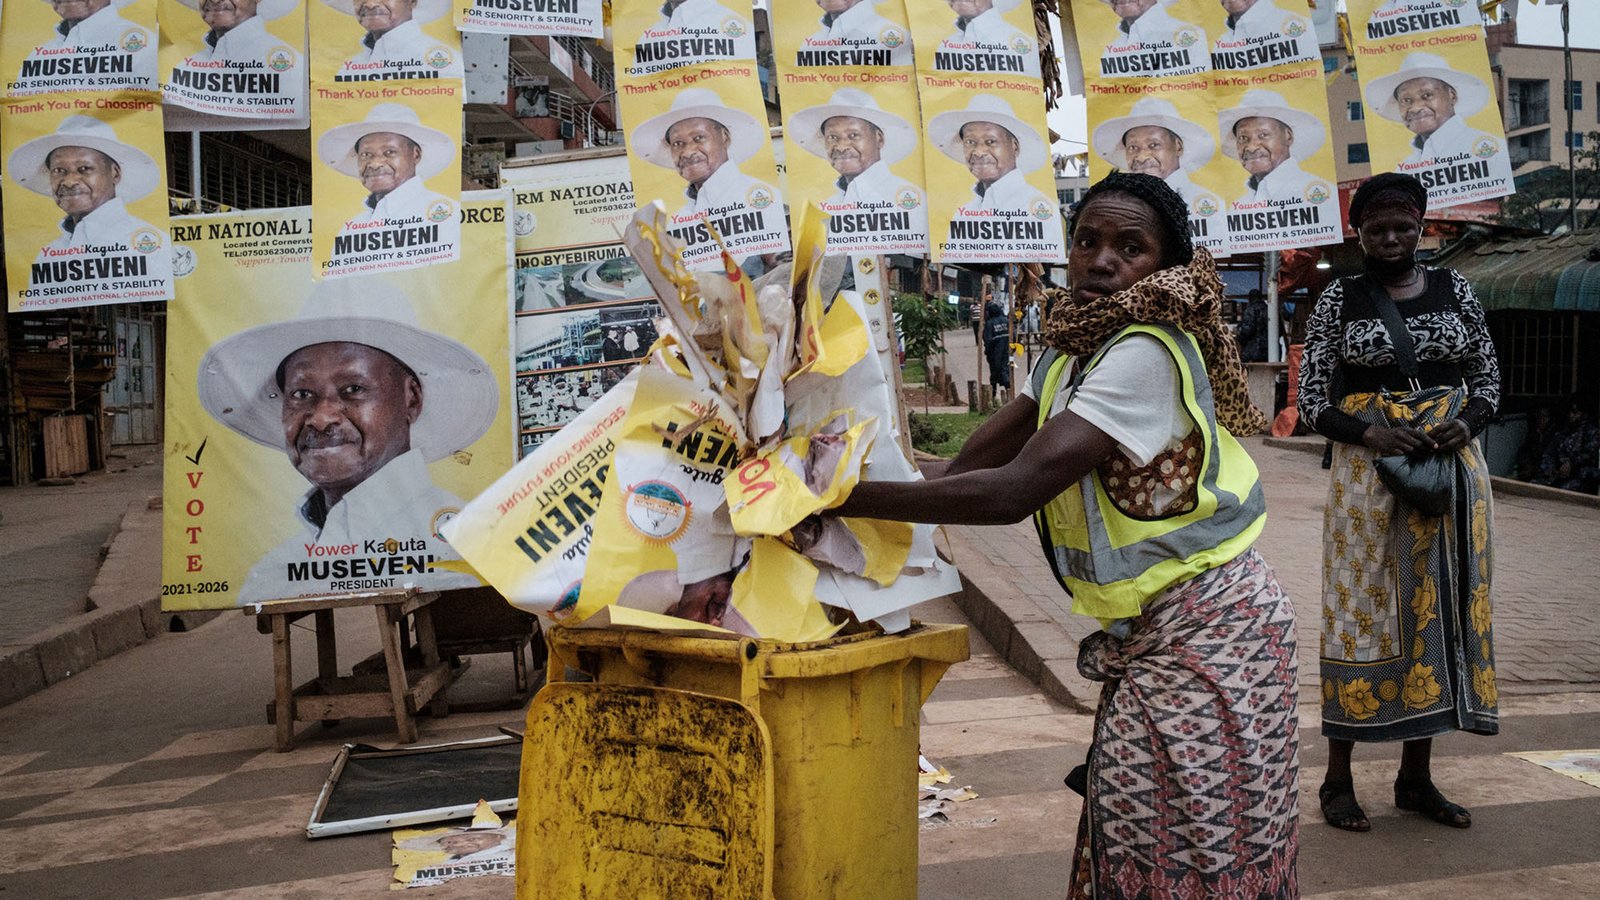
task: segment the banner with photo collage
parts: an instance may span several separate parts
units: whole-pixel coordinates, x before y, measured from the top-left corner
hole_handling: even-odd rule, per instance
[[[1090,134],[1090,180],[1114,170],[1140,172],[1162,178],[1186,201],[1194,242],[1218,256],[1338,243],[1342,232],[1320,49],[1305,0],[1188,0],[1120,2],[1077,0],[1073,8],[1080,54],[1086,60],[1085,87],[1089,121],[1098,123]]]
[[[827,248],[830,253],[900,253],[926,257],[928,249],[927,196],[912,42],[903,0],[860,0],[842,11],[826,0],[822,3],[773,3],[773,41],[779,88],[786,115],[784,136],[785,158],[792,161],[784,187],[795,210],[814,203],[828,213]]]
[[[478,250],[466,258],[395,277],[384,273],[318,281],[313,278],[311,210],[306,207],[175,217],[171,234],[179,259],[177,296],[169,308],[166,387],[162,591],[166,610],[224,608],[312,594],[389,589],[412,583],[425,590],[475,586],[478,579],[448,565],[459,557],[439,535],[440,527],[514,463],[510,355],[511,218],[507,191],[468,192],[463,236]]]
[[[957,0],[906,0],[906,11],[913,30],[929,212],[931,255],[938,262],[1061,262],[1064,258],[1063,223],[1055,192],[1037,40],[1031,5],[1018,0],[994,0],[988,4]]]
[[[734,7],[712,0],[685,0],[659,7],[645,2],[620,3],[613,8],[617,93],[635,193],[640,203],[661,202],[667,210],[670,231],[686,244],[685,261],[693,269],[714,269],[720,266],[718,238],[747,270],[761,271],[773,264],[777,255],[790,249],[789,234],[755,58],[755,32],[748,0]]]
[[[601,38],[604,33],[604,14],[602,0],[454,0],[452,19],[458,31],[510,35],[538,35]]]
[[[262,0],[258,2],[205,4],[204,0],[159,0],[161,89],[167,109],[167,126],[172,130],[298,129],[309,126],[306,0]]]
[[[1515,191],[1508,145],[1494,91],[1495,78],[1489,62],[1480,13],[1474,0],[1349,0],[1349,11],[1373,172],[1396,171],[1416,176],[1428,190],[1430,210],[1507,196]]]
[[[655,295],[638,266],[621,243],[620,234],[635,209],[627,157],[619,154],[553,163],[502,168],[502,184],[511,189],[515,200],[514,229],[516,237],[515,324],[516,394],[520,455],[529,454],[623,379],[656,340],[655,320],[662,315]]]

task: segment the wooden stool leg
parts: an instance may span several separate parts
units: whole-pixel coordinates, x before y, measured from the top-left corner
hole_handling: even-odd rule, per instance
[[[432,617],[433,611],[431,607],[422,607],[413,613],[417,644],[420,651],[424,671],[431,671],[441,660],[437,645],[437,637]],[[429,715],[437,718],[449,716],[448,683],[438,690],[430,702]]]
[[[402,617],[396,613],[396,607],[389,605],[380,605],[375,608],[378,619],[390,690],[390,695],[400,743],[404,744],[415,743],[417,739],[416,724],[407,707],[408,681],[400,646],[398,633]]]
[[[295,716],[293,700],[292,661],[290,650],[290,631],[286,615],[271,615],[274,659],[275,715],[275,743],[277,752],[287,752],[293,749]]]
[[[333,610],[319,610],[314,613],[314,621],[317,643],[318,673],[319,678],[324,686],[333,684],[338,675],[337,666],[337,650]],[[321,724],[325,727],[331,727],[339,723],[339,719],[322,719]]]

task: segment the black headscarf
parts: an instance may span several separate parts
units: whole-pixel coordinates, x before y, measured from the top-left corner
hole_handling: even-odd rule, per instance
[[[1158,214],[1157,224],[1163,228],[1163,267],[1189,264],[1193,259],[1194,251],[1190,232],[1188,210],[1180,195],[1163,180],[1154,176],[1140,173],[1114,172],[1088,188],[1079,202],[1073,206],[1068,226],[1069,239],[1076,226],[1080,213],[1094,197],[1109,193],[1122,193],[1138,198],[1153,208]]]
[[[1401,207],[1413,212],[1420,222],[1427,210],[1428,199],[1426,190],[1417,178],[1408,174],[1390,172],[1377,175],[1362,183],[1351,198],[1349,209],[1349,216],[1352,228],[1359,228],[1368,209],[1392,207]]]

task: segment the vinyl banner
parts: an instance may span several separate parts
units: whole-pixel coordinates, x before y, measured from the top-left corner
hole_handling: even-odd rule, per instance
[[[1351,23],[1366,22],[1353,28],[1373,172],[1398,171],[1416,176],[1428,190],[1430,208],[1444,208],[1512,194],[1515,189],[1504,130],[1493,92],[1494,76],[1491,71],[1478,11],[1470,0],[1351,0]]]
[[[599,398],[624,378],[657,338],[654,322],[661,314],[655,295],[637,264],[622,245],[619,234],[635,210],[626,156],[617,155],[502,169],[502,184],[511,188],[516,200],[516,340],[517,404],[521,453],[525,456],[544,444],[558,429],[593,407]]]
[[[791,204],[816,204],[830,214],[826,245],[831,253],[902,253],[926,256],[928,219],[912,44],[901,0],[861,0],[839,12],[831,1],[820,8],[798,2],[774,6],[774,55],[786,113],[785,158],[794,162],[786,183]]]
[[[164,609],[222,608],[304,595],[402,588],[443,589],[476,585],[478,580],[447,565],[458,557],[439,536],[439,528],[513,463],[508,333],[510,238],[508,201],[501,192],[474,192],[465,198],[464,236],[476,249],[464,259],[396,277],[381,275],[314,281],[309,207],[174,218],[173,238],[179,249],[178,295],[170,308],[167,353],[163,600]]]
[[[305,55],[306,41],[304,0],[232,0],[208,3],[203,0],[159,0],[161,17],[160,83],[165,103],[214,116],[260,120],[284,128],[301,127],[307,113],[308,68]]]
[[[315,85],[363,81],[407,79],[461,79],[464,73],[460,36],[450,21],[451,0],[306,0],[312,57],[311,79]],[[459,123],[451,129],[459,132]]]
[[[454,0],[453,21],[458,31],[483,33],[562,36],[600,38],[604,33],[602,0]]]
[[[420,268],[460,257],[460,183],[459,138],[462,86],[460,81],[397,81],[331,86],[315,85],[312,125],[315,158],[312,199],[316,212],[315,253],[320,277],[337,277]]]
[[[0,73],[6,98],[45,93],[124,91],[157,91],[157,0],[46,2],[42,0],[13,0],[0,6]]]
[[[64,93],[10,102],[0,107],[0,151],[5,159],[3,189],[8,311],[166,300],[173,298],[172,254],[167,237],[168,214],[163,125],[157,94]]]

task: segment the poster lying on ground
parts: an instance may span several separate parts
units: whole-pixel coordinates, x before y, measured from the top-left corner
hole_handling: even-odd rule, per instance
[[[453,21],[458,31],[509,35],[516,34],[601,38],[604,33],[602,0],[456,0],[453,4]]]
[[[43,2],[39,0],[13,0],[0,6],[0,78],[6,98],[49,93],[159,90],[157,80],[157,0],[81,0],[77,2]]]
[[[367,2],[363,0],[307,0],[311,56],[311,79],[314,86],[352,82],[418,79],[462,79],[464,74],[460,35],[450,21],[451,0],[396,0],[392,2]]]
[[[307,114],[308,67],[306,61],[305,0],[263,0],[259,2],[206,2],[202,0],[159,0],[161,17],[161,87],[165,104],[231,120],[255,120],[284,128],[304,127]]]
[[[476,579],[448,568],[457,556],[439,536],[441,526],[513,463],[509,326],[510,218],[504,194],[477,191],[464,198],[464,234],[477,250],[467,258],[396,276],[371,275],[314,280],[310,208],[175,218],[173,234],[180,260],[177,297],[171,307],[167,356],[163,601],[166,609],[219,608],[315,594],[418,587],[439,589],[475,585]]]
[[[75,93],[27,98],[0,105],[0,155],[4,160],[3,190],[8,308],[11,312],[131,302],[162,301],[172,298],[172,249],[167,237],[168,214],[164,141],[158,94]]]

